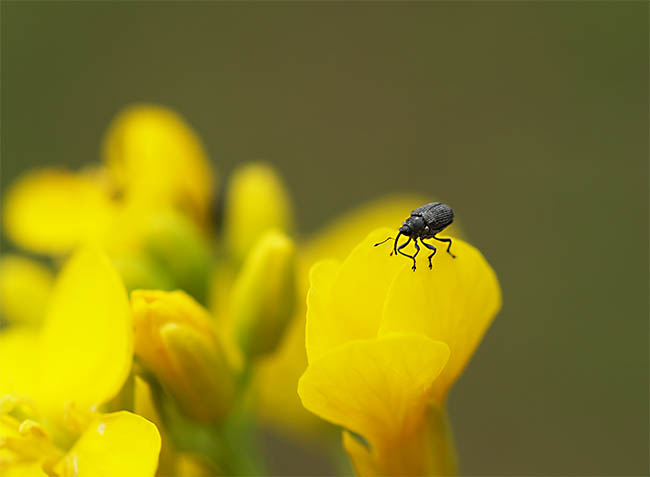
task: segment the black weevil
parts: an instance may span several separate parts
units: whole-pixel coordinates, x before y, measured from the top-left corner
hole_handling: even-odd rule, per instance
[[[447,251],[453,258],[457,257],[449,251],[453,241],[449,238],[439,238],[435,236],[453,222],[454,214],[452,209],[448,205],[438,202],[434,202],[422,206],[412,211],[410,216],[405,220],[400,228],[397,236],[394,240],[394,250],[390,255],[399,253],[413,260],[412,270],[416,271],[416,262],[415,258],[420,250],[418,243],[418,238],[424,246],[433,251],[428,257],[429,263],[429,268],[432,269],[432,264],[431,260],[437,250],[435,246],[424,242],[424,239],[433,239],[442,242],[448,242]],[[401,251],[413,239],[416,250],[415,254],[411,256]],[[398,239],[402,234],[410,239],[398,247]],[[385,240],[373,245],[377,246],[393,238],[390,237]]]

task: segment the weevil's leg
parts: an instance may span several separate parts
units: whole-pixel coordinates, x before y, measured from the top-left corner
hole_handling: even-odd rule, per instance
[[[393,252],[396,256],[397,252],[397,244],[400,236],[402,235],[400,231],[396,237],[394,241],[394,250]],[[409,240],[410,242],[410,239]],[[392,257],[392,254],[391,255]]]
[[[429,264],[429,268],[432,269],[432,259],[434,255],[435,255],[437,251],[436,247],[432,245],[427,243],[422,239],[420,241],[424,246],[433,251],[428,257]]]
[[[415,266],[415,255],[416,257],[418,250],[419,252],[419,247],[417,246],[417,242],[415,242],[415,246],[417,250],[415,254],[412,256],[405,253],[400,250],[410,243],[411,239],[410,236],[408,240],[408,241],[401,245],[401,246],[397,248],[397,252],[407,257],[412,259],[414,263],[412,268],[415,272],[416,267]],[[417,237],[415,240],[417,241]]]
[[[413,265],[412,270],[415,271],[416,269],[416,262],[415,258],[418,254],[420,250],[420,247],[418,246],[417,239],[418,241],[417,236],[414,240],[414,245],[416,249],[416,251],[412,258],[413,258]]]
[[[441,242],[445,242],[448,243],[447,249],[447,253],[453,257],[453,258],[457,258],[456,257],[453,253],[450,252],[450,248],[452,244],[452,240],[449,238],[439,238],[435,236],[432,238]]]
[[[407,257],[413,259],[413,257],[401,251],[401,249],[405,247],[410,243],[411,239],[409,236],[409,239],[403,244],[396,248],[397,253],[402,254],[402,255]]]

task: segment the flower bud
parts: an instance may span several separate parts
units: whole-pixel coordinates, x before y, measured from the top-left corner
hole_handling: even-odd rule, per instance
[[[138,289],[153,289],[170,290],[174,288],[172,279],[168,276],[166,271],[148,255],[143,253],[136,253],[128,254],[125,253],[116,255],[112,259],[113,265],[123,280],[127,291]]]
[[[238,263],[242,261],[260,236],[269,229],[278,229],[285,232],[292,231],[293,212],[288,194],[283,183],[275,171],[270,165],[263,163],[253,163],[244,166],[235,171],[228,185],[224,214],[224,229],[226,244],[230,252]]]
[[[237,278],[232,293],[231,318],[234,339],[244,354],[250,359],[273,351],[279,342],[294,309],[296,298],[295,270],[296,264],[296,256],[294,242],[285,235],[276,231],[270,231],[265,234],[255,246],[247,258]]]
[[[211,422],[221,419],[229,410],[234,397],[235,387],[235,376],[228,363],[211,318],[206,310],[188,295],[181,291],[168,292],[135,290],[131,295],[135,333],[135,353],[145,367],[149,369],[176,401],[181,410],[190,417],[202,422]]]

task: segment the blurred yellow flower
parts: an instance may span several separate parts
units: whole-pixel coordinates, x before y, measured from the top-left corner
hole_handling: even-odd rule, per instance
[[[16,244],[25,249],[38,253],[56,255],[67,253],[82,243],[89,241],[98,241],[107,234],[117,211],[117,205],[111,200],[110,193],[94,173],[87,171],[76,173],[55,169],[43,169],[28,172],[13,183],[5,194],[3,202],[3,217],[4,233]]]
[[[64,266],[55,283],[41,330],[12,328],[0,332],[0,360],[4,365],[0,380],[0,473],[10,475],[23,471],[42,476],[41,469],[50,475],[79,476],[153,476],[157,465],[160,439],[156,426],[141,417],[128,412],[101,414],[96,410],[120,392],[131,368],[133,341],[130,313],[125,288],[106,256],[94,249],[79,250]]]
[[[44,169],[27,172],[10,186],[3,199],[3,221],[5,233],[17,245],[27,250],[42,254],[59,255],[66,254],[82,243],[94,242],[111,251],[122,250],[133,242],[132,237],[139,238],[141,219],[155,213],[170,211],[181,211],[203,227],[207,221],[216,186],[212,168],[197,136],[181,117],[166,108],[153,105],[136,105],[127,108],[117,116],[106,134],[103,149],[106,166],[87,168],[77,173],[56,169]]]
[[[344,261],[322,261],[311,269],[306,330],[307,368],[299,383],[298,392],[305,407],[321,417],[350,431],[360,439],[346,432],[344,443],[359,475],[433,475],[453,472],[454,465],[444,418],[440,418],[448,390],[466,365],[491,321],[501,306],[500,288],[493,270],[477,250],[459,239],[454,239],[455,260],[446,254],[437,254],[432,272],[425,267],[413,273],[408,261],[389,255],[392,244],[376,247],[372,245],[393,233],[392,229],[377,229],[361,242]]]
[[[153,104],[137,104],[128,107],[118,114],[109,127],[103,143],[103,157],[118,185],[125,193],[125,201],[147,210],[172,207],[179,207],[200,222],[205,222],[216,186],[216,180],[200,139],[183,118],[172,110]]]

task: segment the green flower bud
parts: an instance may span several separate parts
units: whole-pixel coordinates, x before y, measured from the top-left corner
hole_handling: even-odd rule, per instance
[[[170,290],[174,288],[172,280],[167,274],[165,270],[148,255],[140,253],[134,253],[132,254],[123,254],[113,257],[112,262],[114,266],[123,280],[127,291],[131,291],[135,289],[151,289]]]
[[[205,303],[212,259],[211,253],[208,243],[195,224],[182,215],[169,212],[155,214],[149,219],[144,236],[144,245],[145,249],[156,263],[163,269],[172,280],[175,287],[185,290],[201,303]]]

